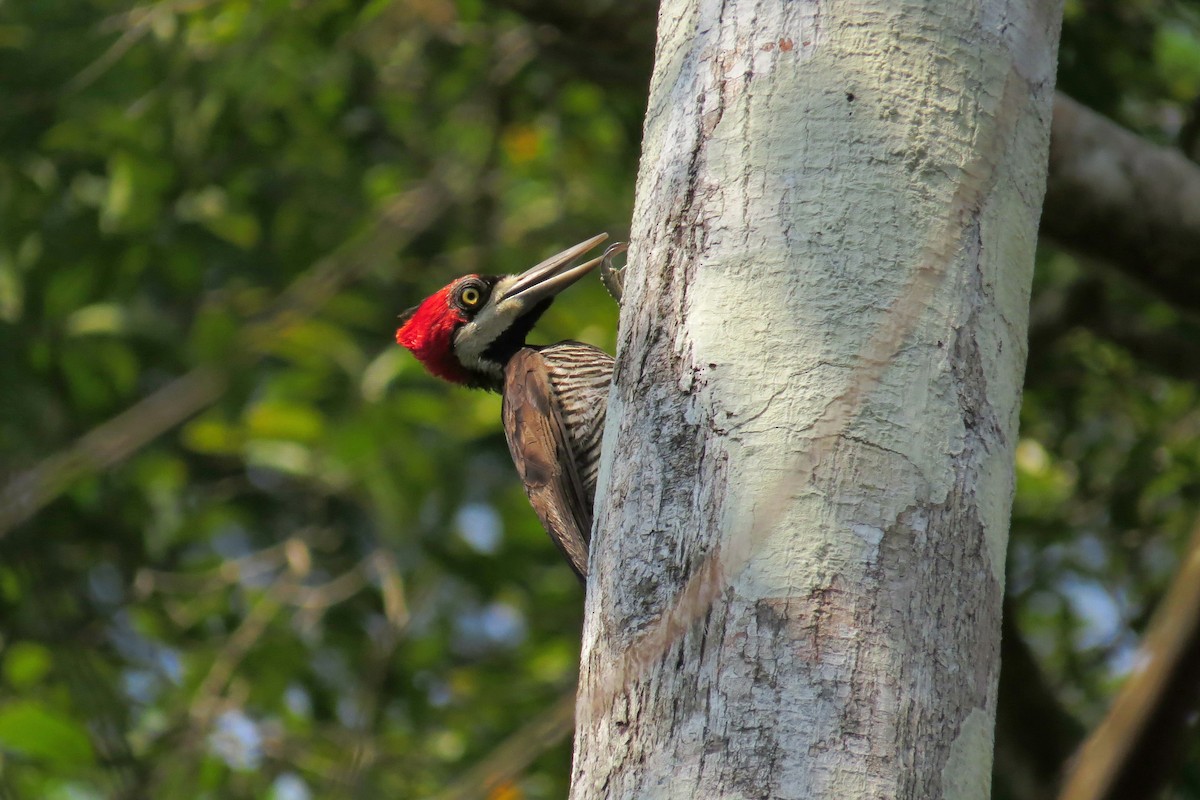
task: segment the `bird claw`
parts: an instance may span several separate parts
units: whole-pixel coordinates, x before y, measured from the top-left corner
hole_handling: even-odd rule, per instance
[[[603,254],[599,272],[601,280],[606,289],[620,306],[623,297],[624,273],[627,268],[627,264],[616,268],[612,262],[615,257],[628,249],[628,243],[618,242],[609,246]]]

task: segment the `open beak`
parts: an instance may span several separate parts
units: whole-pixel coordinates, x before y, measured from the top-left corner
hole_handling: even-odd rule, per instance
[[[506,291],[501,301],[517,300],[523,308],[530,308],[545,299],[554,296],[581,278],[603,261],[603,256],[578,265],[574,261],[607,239],[607,234],[603,233],[554,255],[518,276],[515,282]]]

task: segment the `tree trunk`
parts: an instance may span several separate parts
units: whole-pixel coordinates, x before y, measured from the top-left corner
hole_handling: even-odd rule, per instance
[[[650,97],[593,543],[578,704],[573,798],[984,798],[989,789],[1004,563],[1036,226],[1043,192],[1061,2],[853,2],[664,0]]]

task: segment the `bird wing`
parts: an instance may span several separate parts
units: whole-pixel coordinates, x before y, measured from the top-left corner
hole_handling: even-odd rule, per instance
[[[548,533],[582,581],[586,577],[594,495],[595,465],[611,373],[612,358],[600,350],[574,342],[566,342],[543,349],[523,348],[506,365],[502,415],[509,448],[532,506]],[[584,398],[592,400],[588,424],[577,424],[575,437],[563,416],[574,412]],[[570,369],[574,358],[585,354],[596,360],[597,354],[607,361],[582,372]],[[595,405],[596,396],[601,398],[599,407]]]

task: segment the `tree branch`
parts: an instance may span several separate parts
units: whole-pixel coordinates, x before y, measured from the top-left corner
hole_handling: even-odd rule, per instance
[[[573,686],[551,706],[506,739],[490,753],[467,771],[452,785],[436,796],[435,800],[467,800],[471,798],[501,796],[496,790],[511,782],[541,754],[565,738],[571,731],[575,705],[575,690]]]
[[[1040,231],[1065,247],[1116,266],[1176,305],[1198,311],[1200,302],[1200,168],[1177,150],[1153,145],[1060,93],[1055,102],[1047,190]]]
[[[1139,652],[1136,665],[1106,717],[1083,745],[1060,800],[1134,800],[1155,798],[1170,784],[1194,729],[1192,720],[1200,703],[1200,681],[1196,677],[1200,669],[1200,524],[1197,529],[1169,592],[1155,618]]]
[[[18,475],[0,490],[0,538],[66,491],[81,477],[119,463],[167,430],[181,423],[217,400],[225,390],[227,375],[216,369],[201,366],[172,381],[118,415],[96,427],[73,445],[44,459],[28,470]]]
[[[121,413],[93,429],[74,444],[46,458],[0,488],[0,539],[69,489],[82,476],[117,465],[161,435],[220,399],[226,387],[226,372],[212,367],[199,367],[174,380]],[[386,254],[391,254],[432,225],[450,200],[437,179],[432,178],[396,198],[380,215],[368,231],[313,265],[286,290],[276,305],[262,320],[249,322],[240,333],[241,351],[253,364],[271,341],[298,318],[312,313]]]

